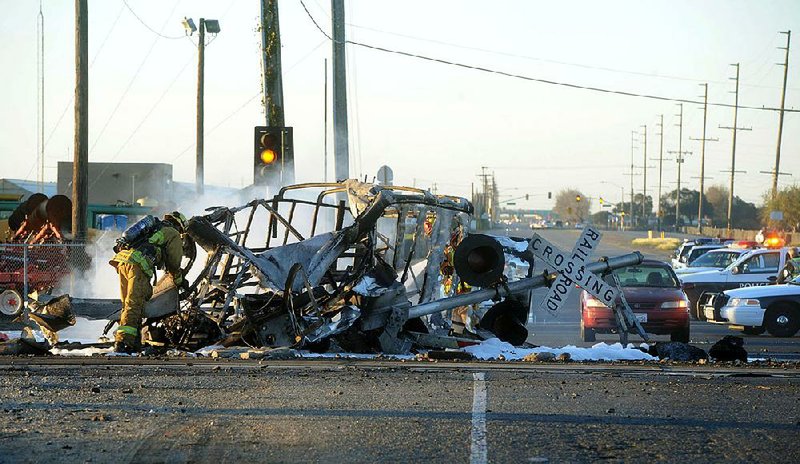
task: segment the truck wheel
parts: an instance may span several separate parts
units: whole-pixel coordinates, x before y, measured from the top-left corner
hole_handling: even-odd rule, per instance
[[[764,324],[767,330],[772,336],[779,337],[792,337],[800,328],[800,310],[790,304],[784,303],[779,303],[770,307],[766,312],[764,319]]]
[[[743,333],[749,335],[760,335],[764,333],[765,331],[765,327],[763,326],[745,326],[743,330]]]
[[[22,298],[19,292],[9,289],[0,293],[0,314],[9,317],[15,317],[22,312],[23,302]]]
[[[688,326],[684,328],[670,334],[670,341],[675,342],[689,343],[690,339],[690,327]]]
[[[582,320],[581,319],[580,328],[580,334],[582,341],[587,342],[596,342],[596,335],[594,330],[590,328],[586,328]]]

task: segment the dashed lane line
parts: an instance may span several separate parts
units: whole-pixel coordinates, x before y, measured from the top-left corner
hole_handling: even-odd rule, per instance
[[[485,464],[487,461],[487,440],[486,436],[487,432],[486,425],[487,395],[487,391],[485,379],[485,372],[473,373],[473,401],[472,414],[471,441],[470,464]]]

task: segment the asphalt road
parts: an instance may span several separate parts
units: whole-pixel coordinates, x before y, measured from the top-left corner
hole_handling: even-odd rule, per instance
[[[800,456],[796,443],[800,429],[800,363],[738,365],[651,363],[541,363],[393,361],[382,359],[362,361],[342,360],[234,361],[186,358],[2,358],[0,365],[0,464],[22,462],[209,463],[230,462],[595,462],[797,462]],[[536,314],[530,341],[542,345],[588,345],[578,341],[577,299],[556,317]],[[760,346],[797,354],[797,339],[746,337],[746,347],[753,356]],[[693,325],[692,344],[715,341],[728,330],[703,323]],[[578,234],[546,231],[547,238],[563,248],[570,248]],[[622,254],[631,251],[619,245],[625,240],[609,240],[599,254]],[[616,341],[611,335],[599,341]]]
[[[348,361],[222,362],[110,359],[34,360],[13,365],[0,360],[0,463],[143,462],[558,462],[623,461],[646,462],[796,462],[800,454],[795,442],[800,431],[800,369],[777,369],[745,370],[737,368],[638,366],[569,365]]]
[[[537,345],[552,346],[590,346],[598,342],[614,343],[619,341],[618,335],[611,334],[607,335],[599,334],[596,342],[584,342],[580,339],[579,324],[580,318],[579,293],[576,289],[570,294],[563,308],[555,315],[546,311],[535,309],[530,313],[528,327],[531,334],[528,341]],[[751,358],[769,358],[785,360],[800,360],[800,333],[791,338],[777,338],[766,334],[755,336],[732,330],[725,326],[692,320],[690,324],[690,343],[707,350],[717,341],[727,335],[736,335],[744,338],[746,350]],[[633,232],[603,231],[605,240],[601,241],[595,257],[621,255],[635,251],[634,247],[620,244],[628,244],[635,238],[647,236],[645,232]],[[578,230],[561,230],[549,229],[535,231],[547,240],[562,249],[571,250],[580,233]],[[667,261],[669,253],[650,249],[639,249],[647,258]],[[527,229],[495,230],[493,233],[530,237],[534,231]],[[669,336],[654,336],[650,337],[652,341],[669,341]],[[644,342],[639,336],[630,336],[629,342],[637,343]],[[547,290],[535,290],[534,296],[543,295]]]

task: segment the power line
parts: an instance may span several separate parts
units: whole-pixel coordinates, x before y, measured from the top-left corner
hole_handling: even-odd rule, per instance
[[[110,116],[106,119],[105,123],[99,132],[94,142],[88,151],[92,152],[116,114],[128,93],[137,79],[139,74],[148,60],[160,38],[156,37],[153,41],[149,49],[133,75],[127,86],[117,102]],[[173,7],[163,25],[162,29],[167,25],[179,2],[176,2]]]
[[[161,102],[166,96],[182,74],[193,60],[194,59],[189,59],[175,76],[160,96],[147,113],[133,130],[114,155],[107,163],[113,162],[117,158],[139,130],[149,118]],[[111,165],[107,164],[99,174],[95,178],[93,182],[89,186],[90,189],[96,182],[102,178],[102,176]]]
[[[256,94],[249,98],[235,110],[229,114],[218,123],[206,132],[206,135],[210,135],[215,130],[247,106],[247,105],[262,94],[260,90]],[[284,72],[284,76],[286,75],[323,45],[327,42],[324,40],[317,45],[297,61],[286,69]],[[188,146],[172,159],[172,163],[181,157],[195,146],[195,144],[191,144]]]
[[[370,49],[452,66],[534,82],[596,92],[663,101],[668,101],[695,104],[706,104],[702,101],[668,97],[620,90],[615,90],[556,81],[528,76],[477,66],[412,53],[399,50],[395,50],[345,39],[344,43]],[[333,41],[333,38],[320,27],[307,8],[303,0],[299,0],[308,16],[315,26],[328,40]],[[739,106],[739,109],[744,109],[770,111],[782,111],[778,108],[766,107]],[[707,105],[712,106],[734,108],[733,104],[708,102]],[[784,112],[800,113],[800,110],[784,109]]]
[[[137,20],[146,28],[153,33],[162,38],[173,40],[183,39],[187,37],[185,35],[177,36],[167,36],[156,30],[151,27],[140,18],[130,6],[127,2],[127,0],[123,0],[124,5]],[[174,8],[173,6],[173,13],[178,3],[177,1]]]
[[[115,19],[104,38],[90,63],[89,68],[91,70],[104,47],[119,21],[124,8],[122,5]],[[72,105],[74,101],[74,93],[70,98],[64,109],[57,120],[53,128],[47,138],[44,144],[45,150],[63,119],[66,113]]]

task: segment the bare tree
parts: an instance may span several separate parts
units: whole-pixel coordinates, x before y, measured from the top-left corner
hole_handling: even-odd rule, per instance
[[[589,217],[590,201],[585,195],[576,189],[570,188],[557,192],[554,210],[562,219],[572,222],[580,222]]]

